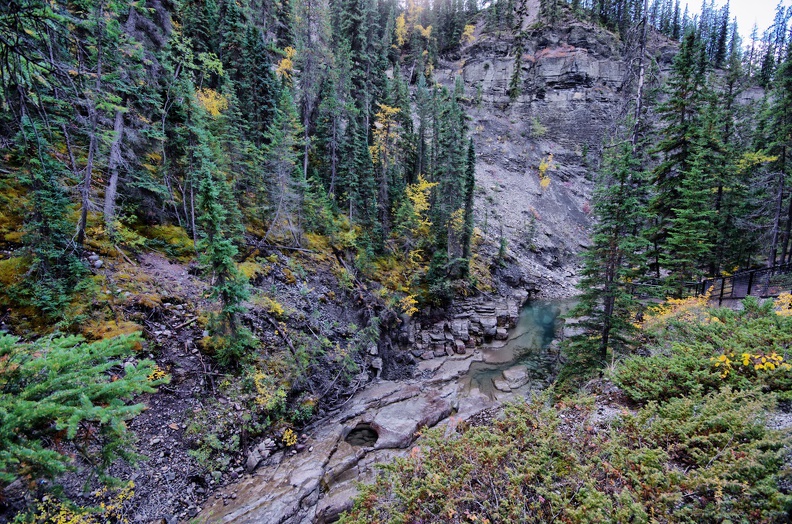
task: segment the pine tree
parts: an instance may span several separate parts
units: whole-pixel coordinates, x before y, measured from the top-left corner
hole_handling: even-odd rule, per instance
[[[720,14],[720,21],[717,33],[716,34],[714,49],[713,65],[717,68],[721,68],[723,65],[728,55],[729,31],[729,2],[724,6]]]
[[[660,257],[660,264],[670,271],[666,283],[669,293],[674,296],[682,296],[687,282],[698,279],[702,272],[698,269],[710,256],[713,246],[713,222],[715,214],[710,201],[712,182],[709,172],[711,168],[706,141],[703,129],[693,147],[689,168],[681,174],[678,195],[673,206],[673,216],[668,227],[666,243]]]
[[[141,360],[133,365],[121,365],[142,341],[138,335],[120,337],[89,343],[76,336],[41,339],[32,343],[22,343],[18,338],[0,333],[0,469],[0,483],[11,483],[15,478],[53,479],[77,465],[74,457],[62,453],[50,445],[57,432],[74,444],[84,462],[101,475],[117,458],[134,461],[133,436],[124,423],[146,409],[143,404],[130,405],[126,403],[138,394],[154,392],[156,386],[168,381],[155,375],[156,366],[151,360]]]
[[[464,186],[464,230],[462,238],[463,256],[466,262],[463,276],[467,276],[471,254],[471,245],[474,229],[473,217],[475,185],[475,167],[476,159],[474,143],[470,138],[468,150]]]
[[[632,282],[643,273],[647,245],[642,229],[646,223],[645,209],[647,184],[631,141],[625,140],[614,145],[604,160],[593,199],[593,211],[596,221],[590,245],[584,253],[584,265],[578,287],[581,291],[580,301],[569,316],[584,316],[583,333],[572,338],[567,351],[570,361],[562,375],[571,378],[603,365],[609,353],[625,352],[632,347],[635,329],[632,323],[639,305],[632,289]]]
[[[792,174],[792,45],[788,45],[784,59],[779,66],[773,85],[772,100],[770,108],[769,131],[767,152],[777,158],[774,164],[774,168],[779,174],[779,184],[778,199],[784,199],[784,192],[783,187]],[[792,198],[791,196],[787,212],[786,225],[783,232],[778,231],[778,226],[774,224],[774,238],[771,242],[768,260],[768,265],[773,265],[778,261],[777,244],[782,246],[780,263],[784,263],[787,256],[792,260],[792,252],[789,248],[792,226]]]
[[[510,80],[508,90],[509,97],[512,101],[517,99],[522,93],[522,59],[523,49],[522,38],[518,36],[516,40],[514,52],[515,56],[513,70]]]
[[[211,277],[212,283],[208,298],[220,301],[220,312],[212,316],[210,323],[210,338],[207,347],[216,351],[218,359],[223,365],[237,365],[252,342],[249,331],[240,325],[239,314],[245,311],[243,301],[248,298],[247,281],[237,268],[234,259],[238,251],[233,239],[239,227],[234,211],[234,205],[227,183],[214,162],[208,132],[196,126],[197,143],[194,154],[197,184],[196,212],[200,235],[196,248],[200,251],[199,261],[204,272]]]
[[[299,245],[301,233],[300,226],[300,210],[302,194],[306,181],[302,179],[298,166],[303,129],[299,122],[294,102],[289,89],[283,88],[273,121],[265,136],[267,144],[265,149],[264,168],[271,178],[271,199],[274,207],[270,226],[264,236],[265,241],[272,234],[288,234],[295,245]]]
[[[242,54],[239,78],[236,83],[241,112],[247,125],[247,137],[258,146],[264,145],[266,131],[273,119],[276,112],[281,87],[273,70],[273,65],[264,41],[264,35],[255,28],[248,26],[246,33]]]
[[[663,153],[663,160],[653,171],[653,182],[655,193],[650,204],[653,214],[653,226],[649,233],[653,246],[651,254],[656,273],[659,277],[661,267],[660,258],[665,248],[669,225],[675,216],[674,206],[679,199],[683,177],[691,171],[694,138],[700,125],[700,113],[706,98],[706,81],[705,74],[707,65],[706,56],[702,45],[694,31],[687,31],[679,51],[674,60],[672,74],[667,83],[666,90],[670,98],[656,110],[666,126],[660,131],[660,140],[654,151]]]
[[[88,270],[79,257],[79,249],[72,238],[74,225],[67,219],[72,208],[64,182],[69,178],[64,166],[51,155],[51,146],[45,138],[45,128],[27,116],[22,118],[21,129],[16,138],[18,147],[14,154],[21,168],[19,181],[29,190],[29,211],[25,222],[22,240],[30,259],[28,277],[12,290],[24,304],[33,305],[49,321],[65,320],[72,294],[79,290]]]
[[[720,95],[711,97],[708,112],[710,124],[718,127],[708,132],[722,143],[710,160],[709,168],[712,172],[715,189],[713,235],[714,252],[710,264],[709,273],[716,276],[723,267],[739,267],[745,259],[745,255],[753,249],[751,238],[756,237],[745,230],[741,230],[740,224],[748,220],[742,205],[746,200],[745,186],[739,174],[738,164],[744,145],[740,143],[737,121],[741,117],[737,99],[743,88],[745,78],[739,52],[739,40],[735,23],[732,28],[729,56],[725,65],[726,73],[716,90]]]
[[[463,244],[466,166],[468,159],[467,123],[465,114],[460,105],[464,89],[461,78],[457,78],[454,91],[450,94],[443,87],[440,91],[436,101],[438,109],[437,122],[434,132],[436,136],[436,162],[432,171],[432,181],[438,183],[436,194],[432,208],[432,221],[437,231],[435,235],[438,251],[445,251],[445,267],[436,266],[433,275],[437,278],[444,274],[442,278],[457,279],[464,273]]]

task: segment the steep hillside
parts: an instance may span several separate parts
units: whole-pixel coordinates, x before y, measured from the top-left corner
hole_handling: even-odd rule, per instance
[[[628,105],[634,101],[636,68],[633,64],[636,52],[624,48],[627,44],[603,27],[568,16],[552,25],[537,22],[536,16],[527,15],[521,27],[526,31],[520,40],[509,31],[487,31],[485,21],[479,22],[472,42],[441,60],[435,72],[439,81],[450,85],[461,72],[469,104],[467,108],[477,152],[476,224],[492,245],[498,246],[503,236],[510,257],[508,269],[500,273],[504,282],[516,287],[530,282],[551,295],[574,293],[580,251],[588,244],[591,223],[590,204],[594,175],[599,164],[604,140],[628,110]],[[647,54],[652,58],[655,76],[668,69],[677,45],[660,35],[651,35]],[[510,93],[514,81],[516,65],[520,68],[517,92]],[[518,44],[523,47],[518,59]]]

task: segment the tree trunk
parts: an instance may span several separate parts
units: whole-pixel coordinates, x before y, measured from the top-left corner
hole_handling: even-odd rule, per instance
[[[89,142],[88,156],[82,182],[80,191],[81,195],[81,205],[82,205],[80,217],[78,224],[76,242],[78,246],[82,246],[84,242],[88,211],[90,204],[90,194],[92,174],[97,146],[97,127],[98,111],[93,103],[91,109],[92,114],[91,119],[91,128]]]
[[[782,209],[784,189],[784,174],[782,170],[778,176],[778,188],[776,202],[776,209],[773,222],[773,227],[771,235],[771,239],[770,250],[768,255],[767,268],[776,265],[781,213]]]
[[[782,252],[779,264],[780,262],[782,265],[786,261],[789,248],[790,236],[791,231],[792,233],[792,194],[789,200],[788,212],[784,232],[782,246]]]
[[[105,224],[108,231],[112,230],[112,226],[114,221],[115,207],[119,175],[119,168],[122,162],[121,145],[123,139],[124,127],[124,113],[119,109],[115,112],[114,125],[114,135],[110,151],[108,166],[110,177],[105,191],[104,206],[103,211]]]
[[[88,211],[90,204],[90,193],[92,176],[97,146],[98,110],[96,100],[101,95],[102,79],[102,40],[101,35],[103,31],[103,24],[99,23],[100,36],[97,43],[97,62],[96,79],[94,89],[93,98],[89,105],[91,128],[89,136],[89,144],[88,155],[81,190],[82,207],[77,229],[76,244],[81,248],[84,242]],[[102,14],[104,3],[100,2],[98,6],[98,12],[97,19],[102,20],[104,15]]]
[[[331,175],[328,192],[332,200],[335,200],[335,188],[337,175],[338,145],[338,117],[333,116],[332,133],[332,140],[330,146]]]

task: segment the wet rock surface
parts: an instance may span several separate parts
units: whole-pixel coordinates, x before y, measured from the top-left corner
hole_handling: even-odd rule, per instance
[[[284,449],[265,458],[268,448],[263,442],[250,453],[262,459],[256,469],[237,483],[226,487],[197,517],[197,522],[216,523],[279,523],[300,524],[332,522],[340,513],[349,508],[357,491],[355,483],[374,480],[376,464],[408,453],[422,428],[443,424],[453,425],[465,420],[475,421],[506,401],[530,394],[547,386],[546,368],[511,362],[521,356],[511,345],[522,343],[536,348],[537,358],[543,362],[554,360],[558,355],[538,349],[546,346],[547,329],[552,330],[560,309],[547,307],[529,317],[517,312],[520,296],[501,302],[476,301],[460,306],[452,320],[427,324],[429,332],[420,327],[415,329],[416,339],[436,340],[443,348],[442,356],[419,361],[410,380],[394,381],[380,380],[354,395],[340,411],[308,427],[299,452]],[[465,354],[445,353],[446,341],[462,340],[466,328],[470,332],[481,329],[481,317],[513,328],[506,344],[466,347]],[[488,366],[488,386],[471,379],[472,370],[481,365]]]
[[[521,289],[513,290],[510,296],[489,298],[479,297],[456,302],[449,312],[443,312],[447,320],[435,321],[430,317],[421,317],[405,321],[402,328],[401,340],[412,338],[415,342],[408,348],[416,358],[426,360],[446,355],[465,354],[486,343],[496,340],[506,340],[510,329],[516,326],[520,309],[535,289],[528,287],[529,291]]]
[[[356,490],[354,482],[373,478],[373,464],[405,453],[421,428],[434,426],[452,413],[456,384],[423,385],[420,380],[407,384],[395,381],[382,381],[354,396],[343,413],[319,422],[306,441],[304,451],[294,454],[279,452],[263,462],[253,474],[227,489],[237,495],[235,499],[225,495],[215,499],[198,517],[199,522],[272,523],[293,522],[327,522],[349,507]]]

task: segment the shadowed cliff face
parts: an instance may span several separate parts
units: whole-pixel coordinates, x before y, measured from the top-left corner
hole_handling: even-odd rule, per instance
[[[476,224],[490,245],[499,246],[501,233],[506,240],[510,267],[505,273],[508,284],[520,286],[532,281],[549,293],[560,295],[572,292],[580,250],[587,244],[592,218],[590,214],[594,175],[600,159],[603,140],[623,117],[634,94],[633,83],[638,71],[630,68],[629,51],[616,36],[595,25],[567,20],[555,27],[529,28],[524,34],[520,59],[516,58],[514,37],[509,33],[483,33],[483,25],[478,26],[474,42],[439,64],[434,72],[441,83],[451,86],[460,73],[464,81],[471,127],[477,154]],[[669,66],[674,50],[673,45],[659,41],[649,43],[649,51],[662,71]],[[520,67],[517,96],[509,97],[516,65]]]

